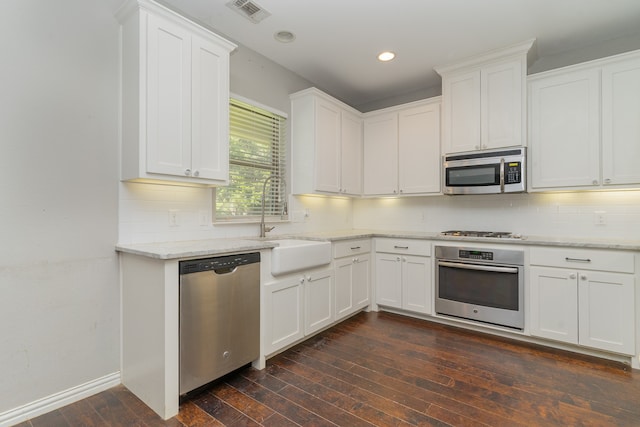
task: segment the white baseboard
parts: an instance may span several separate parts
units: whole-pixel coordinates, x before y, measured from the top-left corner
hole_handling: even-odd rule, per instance
[[[35,401],[2,413],[0,413],[0,427],[6,427],[14,425],[78,401],[118,385],[121,383],[121,376],[119,371],[102,377]]]

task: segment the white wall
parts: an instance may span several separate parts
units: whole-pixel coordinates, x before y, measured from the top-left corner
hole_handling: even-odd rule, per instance
[[[354,202],[354,228],[365,228],[436,232],[452,229],[507,231],[525,235],[578,237],[638,240],[640,227],[640,191],[619,191],[612,192],[537,193],[525,194],[413,197],[389,199],[362,199]],[[596,225],[594,219],[596,211],[605,211],[606,225]]]
[[[259,224],[211,224],[213,189],[133,183],[120,183],[120,220],[119,243],[140,243],[176,240],[194,240],[225,237],[259,236]],[[231,92],[291,115],[289,94],[313,86],[309,82],[265,57],[241,45],[231,56],[230,77]],[[277,224],[271,235],[286,234],[308,231],[320,231],[352,228],[351,199],[308,197],[290,197],[289,211],[292,222]],[[169,210],[177,210],[178,226],[169,226]]]
[[[118,28],[110,10],[100,0],[2,0],[0,4],[0,145],[0,297],[0,413],[119,370],[119,284],[117,258],[113,248],[117,238],[117,194]]]

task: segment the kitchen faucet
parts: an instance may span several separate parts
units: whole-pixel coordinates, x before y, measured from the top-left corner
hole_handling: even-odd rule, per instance
[[[285,188],[286,188],[286,184],[285,180],[281,177],[277,175],[271,175],[265,179],[263,183],[262,196],[261,214],[260,231],[260,238],[266,237],[266,233],[274,229],[276,226],[267,227],[265,224],[265,202],[266,186],[268,182],[274,178],[280,180]],[[283,214],[287,213],[286,212],[286,201],[283,209]],[[285,191],[285,198],[286,196],[286,190]]]

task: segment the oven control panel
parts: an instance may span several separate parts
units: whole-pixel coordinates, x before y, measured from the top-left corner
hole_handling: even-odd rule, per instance
[[[472,250],[461,249],[459,252],[459,258],[464,259],[487,260],[493,260],[493,252],[487,251]]]

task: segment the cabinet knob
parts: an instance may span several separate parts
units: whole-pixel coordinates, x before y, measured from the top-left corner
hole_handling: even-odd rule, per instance
[[[394,188],[393,193],[396,194],[397,192],[396,188],[395,190]]]
[[[193,175],[194,177],[198,177],[199,175],[199,171],[197,170],[195,171],[194,171]]]
[[[593,185],[598,185],[599,183],[599,181],[594,179],[592,182]]]
[[[403,193],[403,190],[402,189],[398,192]]]
[[[589,278],[585,275],[581,275],[580,278],[582,281],[587,281],[588,279]]]
[[[305,280],[304,276],[303,278],[302,276],[299,280],[300,285],[301,284],[304,284]]]
[[[184,173],[187,176],[191,176],[191,169],[186,169]]]
[[[604,182],[605,184],[609,184],[611,183],[611,179],[607,178],[605,180],[604,178]]]
[[[400,262],[401,260],[402,259],[398,256],[396,259],[397,262]]]
[[[577,275],[575,273],[571,273],[573,274],[570,274],[569,278],[572,279],[576,279]]]

